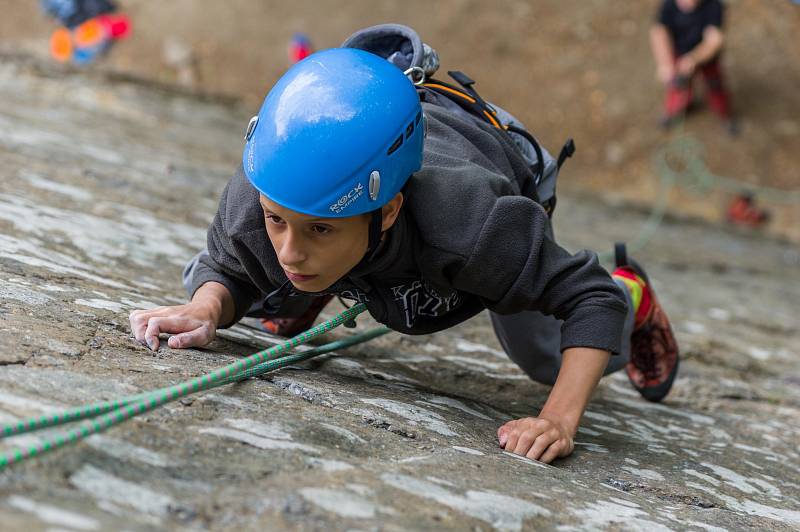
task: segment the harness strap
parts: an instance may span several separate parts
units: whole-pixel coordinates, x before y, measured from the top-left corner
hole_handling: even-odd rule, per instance
[[[448,71],[448,75],[452,78],[471,96],[482,106],[489,110],[493,116],[496,115],[496,112],[489,103],[482,99],[478,93],[474,88],[475,81],[461,71]]]
[[[504,129],[502,125],[497,118],[494,109],[481,99],[473,97],[472,95],[452,85],[435,79],[429,78],[428,82],[422,84],[422,86],[442,95],[448,98],[468,112],[489,123],[499,129]],[[472,90],[473,94],[476,91]]]
[[[523,128],[510,124],[502,125],[498,118],[496,110],[484,100],[480,96],[474,88],[475,81],[462,72],[458,71],[448,71],[449,74],[462,88],[428,77],[428,81],[421,84],[423,88],[438,94],[453,102],[470,114],[488,123],[506,134],[515,133],[526,139],[532,145],[537,157],[537,162],[534,174],[534,183],[537,187],[544,177],[544,156],[540,145],[533,135]],[[562,148],[557,160],[557,169],[560,169],[564,162],[575,153],[575,144],[572,138],[569,138]],[[553,213],[556,205],[556,197],[554,193],[547,201],[538,200],[550,217]]]
[[[560,169],[566,159],[571,157],[575,152],[575,144],[572,138],[569,138],[565,143],[562,148],[559,154],[557,161],[557,167]]]
[[[544,165],[543,154],[540,146],[533,136],[529,132],[522,128],[520,128],[511,124],[509,124],[504,127],[508,131],[516,133],[524,137],[533,147],[537,156],[537,161],[535,177],[535,183],[537,186],[544,176]]]
[[[422,86],[446,97],[471,114],[490,124],[496,128],[507,133],[512,132],[519,134],[529,141],[537,155],[537,163],[533,182],[538,185],[544,176],[544,164],[543,153],[539,144],[529,132],[522,128],[510,124],[506,125],[501,124],[497,117],[495,109],[479,96],[473,86],[476,82],[460,71],[449,71],[448,74],[464,88],[462,89],[436,79],[429,78],[428,82],[422,84]]]

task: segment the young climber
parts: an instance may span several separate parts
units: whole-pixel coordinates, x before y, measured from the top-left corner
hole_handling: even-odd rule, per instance
[[[133,312],[130,319],[134,337],[154,350],[160,346],[159,333],[170,334],[167,346],[178,349],[209,344],[218,328],[231,326],[245,315],[262,317],[266,329],[289,337],[307,329],[333,295],[365,304],[374,319],[404,334],[427,334],[449,328],[489,308],[494,328],[508,356],[536,381],[554,386],[539,415],[508,422],[498,429],[499,444],[511,452],[548,462],[571,453],[580,418],[602,374],[625,368],[635,388],[646,398],[657,402],[668,393],[678,368],[678,351],[668,321],[642,268],[618,253],[618,267],[610,277],[592,252],[569,253],[554,241],[549,217],[537,192],[537,181],[557,166],[548,153],[530,144],[509,114],[487,104],[485,121],[453,104],[440,82],[416,85],[403,72],[417,80],[435,70],[435,54],[409,27],[385,25],[358,32],[340,48],[319,52],[296,64],[276,83],[247,129],[242,165],[223,191],[219,209],[208,232],[207,247],[187,267],[184,278],[192,301],[188,304]]]
[[[126,38],[130,32],[130,21],[128,15],[117,13],[116,3],[109,0],[40,0],[40,4],[44,12],[57,20],[62,26],[53,32],[50,41],[51,57],[62,62],[71,61],[76,64],[83,65],[91,63],[104,55],[116,41]]]
[[[708,101],[712,109],[721,117],[730,133],[734,134],[738,131],[731,109],[730,97],[723,82],[722,64],[720,58],[724,41],[722,28],[724,9],[720,0],[663,0],[655,23],[651,29],[651,47],[657,66],[658,79],[666,86],[665,108],[660,122],[663,127],[670,127],[684,115],[692,104],[692,82],[698,71],[706,81]]]

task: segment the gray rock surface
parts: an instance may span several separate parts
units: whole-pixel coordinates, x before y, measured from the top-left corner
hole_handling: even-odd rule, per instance
[[[685,356],[673,394],[658,406],[641,400],[620,374],[604,379],[583,421],[574,455],[552,467],[506,453],[497,447],[494,431],[506,420],[536,413],[549,389],[529,381],[502,353],[485,314],[448,331],[428,337],[389,336],[262,377],[172,403],[75,445],[13,467],[0,474],[0,530],[13,530],[472,529],[647,530],[800,529],[800,352],[800,271],[797,249],[753,235],[668,219],[653,243],[640,253],[671,316]],[[86,402],[149,390],[197,376],[275,341],[266,335],[238,325],[204,350],[147,350],[131,340],[127,316],[132,309],[181,302],[180,266],[202,245],[219,193],[238,159],[248,113],[242,109],[125,81],[51,71],[23,61],[0,62],[0,421],[5,422]],[[608,248],[614,240],[631,238],[647,214],[604,206],[591,198],[564,197],[556,215],[556,232],[568,248]],[[2,452],[33,439],[27,435],[0,441]]]

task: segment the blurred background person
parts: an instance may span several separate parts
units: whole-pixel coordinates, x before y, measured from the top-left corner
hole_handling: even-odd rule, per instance
[[[720,0],[663,0],[655,22],[650,32],[651,47],[657,66],[658,79],[665,84],[667,89],[660,125],[665,128],[672,126],[688,112],[693,104],[692,83],[698,71],[706,81],[708,104],[722,119],[728,131],[732,134],[739,132],[732,113],[730,98],[724,84],[720,58],[724,42],[723,30],[724,7]]]
[[[130,30],[130,22],[127,15],[115,13],[117,9],[116,4],[109,0],[41,0],[40,4],[43,11],[48,15],[58,21],[61,26],[54,31],[50,39],[50,56],[61,62],[71,62],[77,65],[88,65],[106,53],[115,41],[127,37]]]

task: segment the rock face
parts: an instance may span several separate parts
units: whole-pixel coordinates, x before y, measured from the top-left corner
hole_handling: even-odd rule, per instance
[[[667,221],[651,245],[641,253],[673,321],[686,357],[672,395],[660,405],[643,402],[619,374],[604,379],[578,433],[575,454],[551,467],[498,449],[494,431],[506,420],[536,413],[549,389],[529,381],[501,352],[485,315],[434,337],[387,337],[275,373],[170,404],[82,442],[0,473],[0,528],[6,530],[295,529],[626,529],[642,530],[795,529],[800,527],[800,431],[798,303],[800,292],[797,251],[778,243],[699,225]],[[5,422],[70,406],[161,387],[199,375],[273,342],[267,335],[237,325],[205,350],[146,350],[131,339],[126,316],[132,309],[184,301],[179,281],[181,266],[205,241],[205,231],[220,192],[239,157],[247,114],[240,109],[134,84],[82,75],[52,73],[20,62],[0,64],[0,421]],[[631,237],[646,215],[603,206],[590,198],[565,197],[555,218],[558,236],[569,248],[609,246],[611,241]],[[2,452],[34,439],[28,435],[0,441]]]

